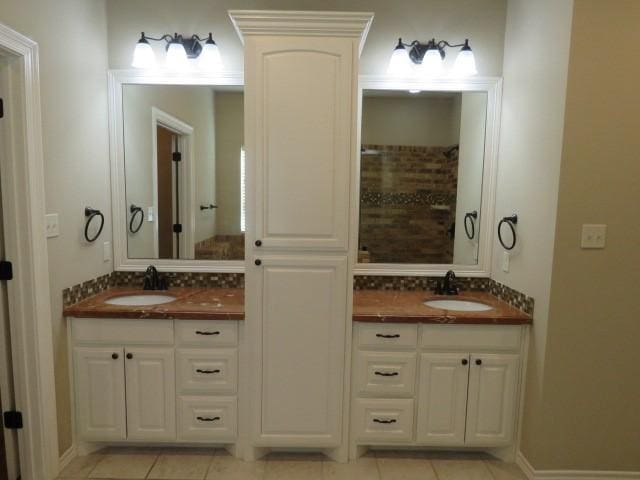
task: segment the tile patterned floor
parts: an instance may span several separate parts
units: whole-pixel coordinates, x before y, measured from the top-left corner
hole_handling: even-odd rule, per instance
[[[484,454],[464,453],[383,451],[371,452],[358,460],[345,464],[335,463],[318,454],[301,454],[275,453],[257,462],[244,462],[233,457],[223,450],[195,449],[109,448],[90,455],[74,459],[60,474],[58,480],[85,479],[103,479],[116,480],[141,479],[164,480],[478,480],[527,480],[516,465],[500,462]]]

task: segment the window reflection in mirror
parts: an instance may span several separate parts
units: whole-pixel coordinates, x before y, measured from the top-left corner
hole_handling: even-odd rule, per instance
[[[359,244],[358,263],[474,265],[478,263],[478,249],[487,107],[487,92],[411,92],[398,90],[364,90],[362,104],[361,139]]]
[[[138,259],[175,259],[244,260],[244,205],[243,96],[242,87],[216,86],[123,84],[123,113],[128,257]]]

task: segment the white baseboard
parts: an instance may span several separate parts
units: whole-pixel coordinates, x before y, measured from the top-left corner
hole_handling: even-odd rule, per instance
[[[530,480],[640,480],[640,471],[600,471],[578,470],[535,470],[523,454],[519,451],[516,456],[516,463],[521,469],[525,475]]]
[[[76,448],[75,444],[73,444],[60,456],[59,461],[59,471],[62,471],[77,455]]]

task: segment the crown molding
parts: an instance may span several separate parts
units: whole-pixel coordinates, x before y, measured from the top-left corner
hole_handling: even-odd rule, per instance
[[[363,44],[375,14],[368,12],[303,11],[251,10],[229,10],[228,13],[238,34],[243,41],[245,36],[256,35],[288,35],[311,36],[334,36],[360,38]]]

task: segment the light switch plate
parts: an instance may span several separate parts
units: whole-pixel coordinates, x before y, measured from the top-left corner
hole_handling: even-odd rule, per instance
[[[505,273],[509,272],[510,266],[510,256],[509,252],[505,251],[503,252],[502,263],[502,269]]]
[[[607,225],[603,224],[583,224],[582,229],[581,248],[586,249],[601,249],[605,248],[606,236],[606,231]]]
[[[46,214],[45,217],[45,226],[46,238],[58,237],[60,235],[59,228],[59,214]]]
[[[103,261],[106,262],[110,262],[112,258],[112,253],[111,244],[108,240],[103,243]]]

